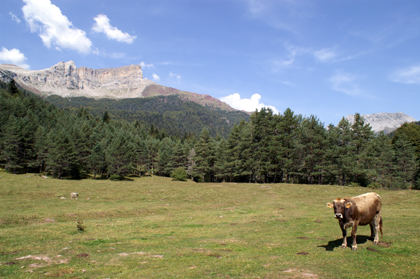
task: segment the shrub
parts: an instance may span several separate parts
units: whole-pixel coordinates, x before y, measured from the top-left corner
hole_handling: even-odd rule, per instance
[[[367,187],[367,188],[374,189],[378,189],[382,188],[382,185],[380,183],[376,182],[374,182],[370,183]]]
[[[184,168],[180,167],[178,168],[172,172],[171,176],[173,179],[173,181],[186,181],[186,180],[188,177],[188,175]]]
[[[77,221],[77,226],[78,232],[84,232],[85,230],[85,226],[83,225],[84,221],[80,219],[78,220]]]
[[[124,177],[117,174],[112,174],[114,175],[111,175],[109,179],[112,181],[119,181],[124,180]]]
[[[348,185],[348,186],[353,187],[360,187],[360,184],[356,182],[350,182]]]

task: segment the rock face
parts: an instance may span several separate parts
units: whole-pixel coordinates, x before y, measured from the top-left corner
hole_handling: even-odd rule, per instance
[[[401,112],[396,113],[380,113],[360,115],[365,119],[365,123],[369,123],[373,131],[378,132],[382,131],[386,134],[390,133],[395,130],[403,124],[407,122],[409,123],[417,120],[412,117]],[[349,115],[345,117],[352,125],[354,122],[354,115]]]
[[[102,69],[97,70],[84,67],[77,68],[72,60],[68,62],[61,62],[47,69],[41,70],[26,70],[14,65],[6,64],[0,65],[0,79],[7,82],[12,78],[21,86],[30,90],[35,89],[34,91],[41,95],[49,95],[53,94],[65,97],[70,97],[83,96],[95,98],[131,98],[142,97],[142,92],[146,87],[155,83],[149,80],[143,78],[141,67],[138,65],[133,65],[116,68]]]
[[[72,60],[68,62],[61,62],[47,69],[39,70],[27,70],[11,64],[0,64],[0,80],[8,82],[13,78],[21,87],[43,96],[53,95],[52,94],[64,97],[78,97],[83,96],[97,99],[104,98],[118,99],[129,98],[151,97],[161,95],[178,95],[184,100],[189,100],[204,105],[230,111],[235,111],[233,108],[217,99],[210,96],[180,90],[173,88],[163,86],[144,78],[140,65],[132,65],[116,68],[94,69],[83,67],[77,68]]]

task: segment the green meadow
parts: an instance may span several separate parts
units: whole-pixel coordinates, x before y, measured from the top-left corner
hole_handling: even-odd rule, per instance
[[[374,190],[382,197],[383,235],[378,246],[372,244],[369,226],[358,227],[358,251],[351,251],[351,247],[341,248],[341,232],[332,210],[326,207],[326,203],[338,197],[358,195],[370,191],[366,188],[329,185],[258,184],[176,182],[169,178],[157,177],[133,178],[129,181],[45,179],[33,174],[17,175],[0,172],[0,278],[47,278],[51,277],[74,278],[420,278],[419,228],[420,214],[420,192],[411,190],[390,191],[386,190]],[[78,192],[78,199],[70,199],[70,192]]]

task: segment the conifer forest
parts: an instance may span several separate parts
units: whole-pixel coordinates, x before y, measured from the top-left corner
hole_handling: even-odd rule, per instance
[[[36,95],[18,87],[12,80],[9,84],[0,83],[0,167],[11,173],[34,172],[62,179],[82,179],[86,178],[105,179],[111,177],[128,180],[130,176],[154,175],[169,176],[176,170],[183,168],[190,179],[199,182],[223,182],[321,184],[331,184],[393,189],[405,188],[420,189],[418,160],[420,153],[420,127],[415,123],[405,123],[390,136],[382,133],[376,134],[357,112],[352,125],[344,117],[337,126],[332,125],[326,126],[315,116],[304,117],[287,108],[282,114],[275,114],[269,109],[264,108],[253,113],[248,120],[238,120],[228,132],[214,135],[204,125],[198,134],[197,129],[168,131],[142,119],[113,118],[106,110],[102,114],[94,113],[82,106],[77,109],[60,108]]]

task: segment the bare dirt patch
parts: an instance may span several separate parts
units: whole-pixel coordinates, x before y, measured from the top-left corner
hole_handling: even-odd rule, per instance
[[[296,269],[292,268],[294,269],[289,269],[282,271],[290,275],[290,277],[288,275],[288,278],[314,278],[318,278],[318,275],[314,274],[311,272],[307,270],[302,269],[300,270]]]
[[[388,248],[391,246],[392,242],[380,242],[379,241],[378,246]]]
[[[4,252],[0,254],[1,256],[6,255],[15,254],[19,252],[20,251],[15,250],[17,251],[5,252]]]
[[[78,258],[86,258],[90,255],[86,253],[82,253],[75,256]]]
[[[367,247],[367,251],[368,250],[372,252],[375,252],[379,253],[379,251],[373,248],[369,247]]]

